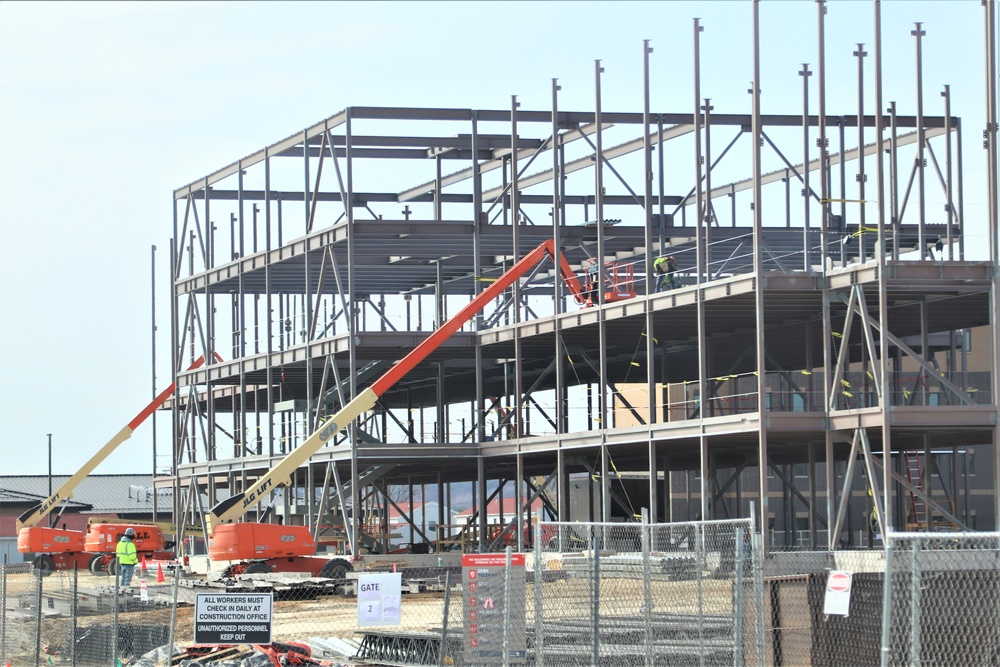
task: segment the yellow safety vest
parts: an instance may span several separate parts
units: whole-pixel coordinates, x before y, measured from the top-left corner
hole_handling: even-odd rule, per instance
[[[123,565],[134,565],[138,563],[137,552],[135,544],[130,540],[120,540],[116,547],[116,553],[119,563]]]

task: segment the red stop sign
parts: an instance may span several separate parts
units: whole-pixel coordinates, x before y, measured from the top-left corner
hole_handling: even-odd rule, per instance
[[[851,577],[845,573],[839,572],[835,572],[830,575],[828,583],[828,590],[835,592],[843,592],[850,589],[851,581]]]

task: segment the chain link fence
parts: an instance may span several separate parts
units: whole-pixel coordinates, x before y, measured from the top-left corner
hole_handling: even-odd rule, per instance
[[[364,557],[354,563],[355,570],[335,579],[261,569],[235,576],[197,575],[156,566],[136,574],[131,587],[122,587],[116,577],[71,571],[40,572],[23,564],[3,566],[0,576],[0,664],[15,667],[50,665],[160,665],[228,667],[267,667],[271,665],[501,665],[568,666],[731,665],[738,667],[786,665],[1000,665],[1000,533],[891,534],[887,551],[853,550],[761,554],[759,539],[749,519],[668,524],[622,523],[536,523],[533,552],[412,554],[393,560]],[[263,593],[272,603],[269,643],[197,642],[198,597]],[[398,587],[398,594],[383,587],[387,581]]]
[[[762,662],[747,660],[747,665],[818,665],[833,666],[878,665],[882,610],[884,555],[880,550],[839,550],[834,552],[822,551],[771,552],[763,563],[761,598],[762,631],[760,635]],[[846,582],[836,586],[843,595],[841,608],[828,608],[829,589],[834,581]]]
[[[882,665],[1000,665],[1000,533],[889,533],[887,553],[885,595],[886,618],[882,633]]]
[[[134,659],[168,642],[174,608],[168,585],[137,571],[131,587],[121,587],[118,577],[105,574],[95,575],[85,571],[36,569],[26,564],[4,564],[0,584],[3,617],[0,623],[0,659],[11,666],[50,665],[115,665],[117,660]]]
[[[657,525],[630,523],[541,523],[537,529],[534,576],[534,601],[527,620],[529,662],[536,665],[737,665],[758,662],[759,643],[753,641],[761,615],[754,610],[761,581],[756,575],[759,552],[749,519]]]

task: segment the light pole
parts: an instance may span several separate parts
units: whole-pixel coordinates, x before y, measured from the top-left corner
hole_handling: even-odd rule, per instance
[[[52,494],[52,433],[47,434],[48,440],[48,497],[51,498]],[[49,525],[51,528],[54,517],[50,516],[48,520]]]

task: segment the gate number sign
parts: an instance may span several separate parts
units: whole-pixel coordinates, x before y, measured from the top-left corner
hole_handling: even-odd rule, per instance
[[[260,594],[256,593],[204,594],[196,594],[194,644],[271,644],[273,593]]]

